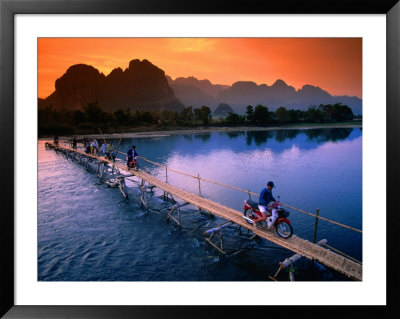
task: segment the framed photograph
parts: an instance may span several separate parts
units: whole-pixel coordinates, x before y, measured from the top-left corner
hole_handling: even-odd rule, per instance
[[[303,1],[233,4],[149,1],[0,1],[1,37],[0,124],[2,157],[2,212],[1,315],[7,318],[72,317],[129,318],[217,316],[250,312],[306,316],[311,311],[332,312],[343,317],[374,313],[384,317],[396,316],[394,263],[396,212],[394,183],[398,180],[399,89],[400,5],[397,0],[381,2],[372,1]],[[83,166],[70,172],[56,168],[62,164]],[[306,224],[290,210],[311,215]],[[132,193],[131,184],[138,188],[136,199],[127,204]],[[325,243],[334,238],[342,252]],[[170,224],[154,230],[166,216]],[[191,217],[181,220],[181,207]],[[133,205],[139,214],[127,214]],[[268,185],[261,177],[268,170]],[[306,262],[296,267],[301,255]],[[195,181],[187,187],[184,178]],[[126,130],[141,125],[137,132]],[[285,247],[291,254],[280,253]],[[153,204],[153,214],[146,213]],[[270,211],[271,220],[263,216]],[[337,229],[346,228],[344,235]]]

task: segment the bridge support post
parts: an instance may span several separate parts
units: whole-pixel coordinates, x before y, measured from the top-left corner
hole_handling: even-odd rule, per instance
[[[101,183],[103,182],[103,178],[105,173],[106,173],[108,168],[107,167],[107,162],[99,161],[98,164],[97,176],[99,177]]]
[[[272,276],[268,276],[269,278],[270,279],[274,281],[277,281],[276,278],[280,272],[283,268],[284,268],[281,264],[278,270],[272,278]]]
[[[127,199],[128,199],[128,195],[126,190],[126,186],[124,177],[121,177],[121,175],[118,179],[118,185],[122,195]]]
[[[205,239],[209,244],[220,252],[224,255],[226,254],[224,250],[223,249],[223,235],[222,230],[223,228],[231,225],[233,223],[231,222],[227,222],[218,226],[208,230],[203,233],[205,237]],[[212,241],[212,240],[216,233],[217,234],[219,235],[219,247],[215,244]],[[210,235],[211,236],[207,238],[208,235]]]
[[[169,221],[169,219],[171,219],[175,221],[175,223],[177,223],[179,227],[182,227],[180,217],[180,208],[184,206],[191,204],[187,202],[185,202],[181,204],[179,203],[177,203],[172,206],[171,205],[171,210],[168,215],[166,220]],[[177,214],[177,218],[174,217],[173,214],[175,211]],[[172,195],[171,196],[173,199]]]
[[[148,210],[146,198],[146,191],[145,182],[143,178],[141,184],[140,188],[142,192],[142,195],[140,199],[141,201],[141,206],[144,206],[147,212],[147,210]]]
[[[267,277],[272,280],[277,281],[276,278],[279,273],[282,269],[288,268],[289,273],[289,277],[290,281],[295,281],[294,276],[294,266],[293,268],[294,263],[302,258],[303,257],[299,254],[296,254],[289,258],[287,258],[282,262],[280,262],[280,266],[277,272],[273,277],[269,276]],[[327,240],[326,239],[322,239],[316,244],[319,245],[326,244]]]
[[[89,168],[89,157],[86,157],[86,169],[88,172]]]
[[[102,179],[102,163],[100,162],[98,162],[98,166],[96,174],[97,176],[100,180],[101,183]]]
[[[216,232],[212,233],[210,237],[205,239],[210,245],[216,249],[223,255],[225,255],[225,252],[223,250],[223,244],[222,235],[222,231],[220,231],[218,232],[219,238],[220,247],[213,243],[212,240]]]
[[[201,179],[199,173],[198,175],[198,179],[199,193],[200,198],[202,196],[201,193],[201,186],[200,181]],[[202,210],[199,206],[199,212],[202,213]]]
[[[314,230],[313,242],[315,245],[316,241],[317,231],[319,216],[319,208],[317,208],[316,213],[315,221]]]
[[[168,182],[168,173],[167,164],[165,167],[166,181],[167,184]],[[166,200],[166,193],[164,190],[164,200]]]

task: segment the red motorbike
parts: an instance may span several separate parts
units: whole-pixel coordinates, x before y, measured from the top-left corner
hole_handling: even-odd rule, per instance
[[[288,238],[292,236],[293,232],[293,229],[290,222],[287,218],[289,216],[289,212],[280,207],[280,202],[275,202],[271,205],[267,206],[267,210],[266,214],[268,219],[272,214],[272,209],[276,209],[278,216],[275,221],[273,225],[277,231],[278,235],[284,238]],[[262,214],[259,209],[257,202],[250,200],[244,200],[244,209],[243,216],[249,224],[253,224],[255,219],[262,217]],[[265,220],[258,222],[260,224],[266,224]]]
[[[128,169],[132,168],[137,171],[139,170],[139,166],[138,162],[136,158],[132,158],[132,160],[127,162]],[[128,158],[127,159],[128,161]]]

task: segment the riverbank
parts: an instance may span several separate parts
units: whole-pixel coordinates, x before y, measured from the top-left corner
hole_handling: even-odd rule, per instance
[[[106,138],[119,138],[123,135],[124,138],[158,137],[180,134],[199,134],[215,132],[223,132],[258,131],[277,130],[300,129],[304,130],[313,129],[340,128],[362,128],[362,124],[360,122],[354,123],[344,122],[346,123],[335,123],[313,124],[308,123],[288,125],[264,127],[246,126],[240,126],[236,127],[232,126],[228,127],[207,127],[185,128],[162,129],[158,130],[154,128],[136,128],[134,132],[130,132],[106,134],[78,134],[74,135],[77,139],[81,139],[85,137],[100,139],[103,137]],[[39,140],[48,140],[50,137],[40,137]],[[60,136],[61,140],[72,136]]]

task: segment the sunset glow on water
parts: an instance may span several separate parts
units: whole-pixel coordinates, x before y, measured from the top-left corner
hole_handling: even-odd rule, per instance
[[[249,241],[247,234],[229,226],[224,233],[224,246],[229,253],[223,258],[204,241],[203,232],[225,221],[200,214],[197,208],[189,205],[181,209],[182,229],[164,221],[171,206],[161,199],[162,191],[158,190],[148,200],[150,211],[146,212],[140,208],[140,194],[137,183],[128,182],[129,201],[125,200],[117,189],[108,188],[105,184],[100,184],[93,168],[86,171],[84,167],[44,148],[44,141],[38,143],[39,156],[38,177],[38,238],[39,242],[38,279],[42,280],[181,281],[267,280],[267,274],[274,275],[280,262],[294,254],[265,240]],[[136,145],[139,155],[185,173],[259,193],[269,179],[277,185],[273,192],[285,203],[313,213],[319,208],[321,216],[362,230],[362,132],[360,128],[339,129],[244,132],[209,133],[123,139],[119,149],[125,153],[132,144]],[[321,221],[318,227],[318,240],[325,238],[330,245],[362,261],[362,235]],[[201,192],[203,196],[240,211],[248,194],[201,181]],[[291,210],[290,217],[295,235],[312,241],[314,218]],[[344,280],[339,276],[303,261],[297,280]],[[167,182],[197,194],[199,185],[197,179],[169,172]],[[139,160],[141,168],[165,181],[165,170]]]

